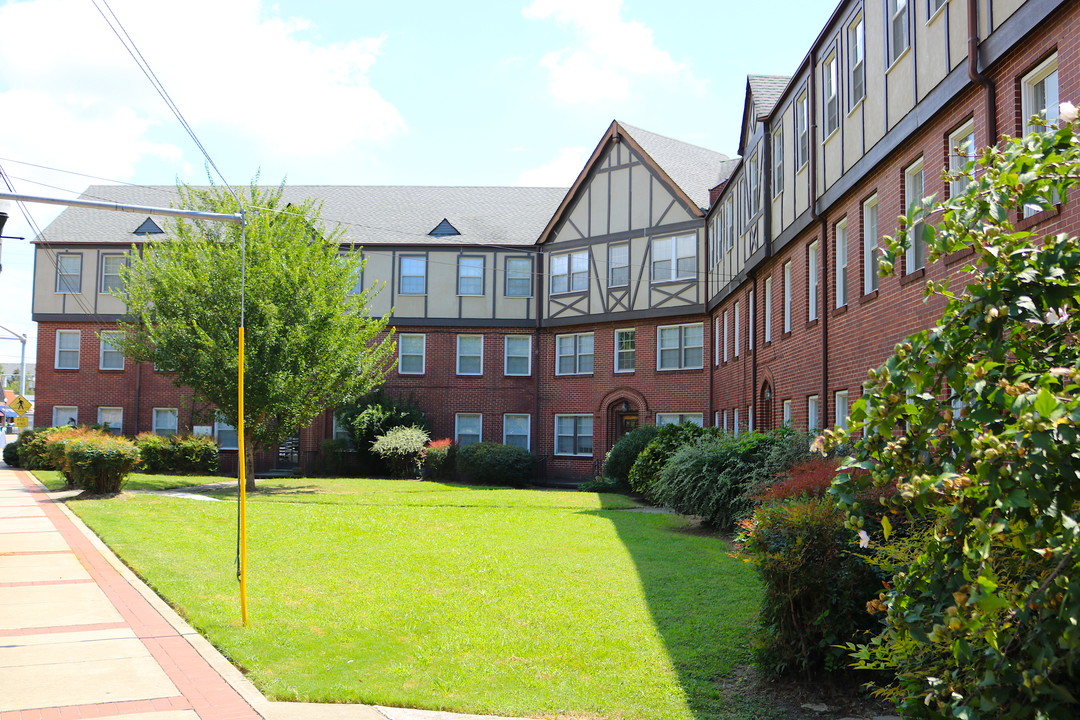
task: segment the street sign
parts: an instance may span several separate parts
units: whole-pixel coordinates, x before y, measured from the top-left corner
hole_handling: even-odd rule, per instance
[[[22,416],[14,417],[13,424],[16,427],[28,427],[29,421],[28,417]]]
[[[32,405],[26,398],[18,394],[9,405],[19,416],[24,415],[31,409]]]

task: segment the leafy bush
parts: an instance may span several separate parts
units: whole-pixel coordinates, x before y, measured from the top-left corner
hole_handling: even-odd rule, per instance
[[[482,485],[498,485],[525,486],[535,476],[536,460],[532,453],[519,447],[490,442],[481,442],[471,444],[459,449],[457,453],[457,469],[468,475],[470,481]]]
[[[372,451],[372,442],[395,427],[415,427],[430,431],[428,422],[423,412],[412,397],[394,397],[379,389],[360,398],[355,402],[339,407],[337,416],[340,426],[345,428],[356,450],[362,471],[379,473],[389,470],[378,455]]]
[[[628,482],[616,478],[604,477],[598,477],[594,479],[582,482],[578,486],[578,490],[582,492],[609,493],[620,493],[624,494],[632,491],[631,490]]]
[[[5,445],[3,451],[3,461],[11,467],[20,467],[18,452],[19,441],[15,440]]]
[[[36,450],[42,459],[41,467],[58,471],[65,480],[66,487],[77,487],[66,457],[66,451],[67,443],[72,440],[87,440],[107,438],[107,434],[101,431],[82,426],[63,426],[49,429],[50,431],[39,436],[34,440],[42,449]]]
[[[350,445],[349,441],[342,439],[327,439],[322,441],[319,459],[319,473],[328,476],[340,476],[346,473],[347,467],[347,453]]]
[[[641,453],[658,432],[658,428],[650,425],[643,425],[627,433],[615,443],[606,455],[603,470],[603,476],[623,483],[628,485],[630,470]]]
[[[139,460],[139,452],[134,443],[127,439],[103,434],[99,436],[69,439],[58,441],[64,445],[64,465],[73,485],[93,494],[114,494],[119,492],[131,471],[135,468]]]
[[[693,423],[683,423],[681,424],[671,424],[658,428],[655,435],[638,455],[628,474],[628,480],[632,490],[651,500],[653,499],[652,488],[666,462],[683,445],[704,435],[719,437],[723,432],[715,428],[707,429]]]
[[[49,463],[46,452],[49,438],[53,433],[72,429],[68,426],[52,427],[29,430],[24,430],[20,435],[19,450],[19,462],[21,467],[29,470],[38,469],[54,469]]]
[[[423,469],[423,478],[428,479],[448,479],[452,477],[454,472],[456,449],[452,439],[446,438],[429,442],[425,450]]]
[[[415,427],[395,427],[375,440],[370,448],[384,463],[390,470],[394,478],[414,478],[419,477],[423,462],[425,448],[429,440],[429,435],[425,430]]]
[[[857,640],[876,627],[877,622],[865,609],[881,588],[882,575],[863,557],[851,551],[855,545],[856,533],[845,525],[845,516],[829,499],[803,498],[785,502],[765,503],[755,511],[745,549],[753,559],[763,583],[763,595],[759,618],[761,637],[756,653],[756,665],[768,678],[790,674],[818,676],[847,666],[847,651],[839,645]]]
[[[167,472],[170,466],[170,445],[168,437],[163,436],[148,432],[143,432],[136,435],[135,442],[140,452],[141,459],[139,467],[141,472],[158,474]]]
[[[837,473],[838,461],[834,458],[817,456],[799,462],[786,471],[779,473],[776,481],[758,498],[763,502],[768,502],[803,497],[821,497],[825,495]]]
[[[181,435],[163,436],[145,432],[136,436],[135,443],[140,451],[141,460],[139,468],[142,472],[168,474],[212,474],[218,471],[219,449],[214,439],[208,436]]]

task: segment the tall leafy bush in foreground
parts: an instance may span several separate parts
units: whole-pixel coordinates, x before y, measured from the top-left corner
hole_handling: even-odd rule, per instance
[[[689,442],[705,435],[719,437],[723,432],[715,428],[704,428],[696,424],[688,423],[663,425],[639,454],[631,467],[628,478],[632,490],[652,500],[653,496],[653,486],[665,464],[680,447]]]
[[[911,228],[931,212],[941,214],[936,228],[926,227],[930,261],[967,252],[966,285],[957,291],[942,283],[928,283],[926,295],[940,294],[948,301],[939,324],[902,342],[881,368],[870,372],[866,396],[853,405],[851,431],[864,434],[846,468],[866,471],[839,475],[832,490],[854,528],[870,529],[859,495],[866,487],[897,484],[892,507],[930,526],[925,542],[898,559],[890,588],[880,600],[886,627],[873,641],[852,647],[861,666],[889,671],[896,677],[884,690],[908,717],[954,718],[1059,719],[1080,717],[1080,512],[1080,239],[1063,234],[1040,237],[1014,227],[1019,208],[1050,209],[1080,181],[1080,146],[1072,107],[1064,126],[982,151],[966,193],[925,210],[915,206],[880,264],[887,274],[912,240]],[[843,441],[849,432],[828,433],[827,442]]]
[[[466,474],[471,482],[483,485],[499,485],[524,486],[535,477],[536,459],[532,453],[519,447],[490,442],[480,442],[468,445],[458,450],[456,456],[457,470]]]
[[[395,478],[419,478],[424,459],[425,447],[429,440],[429,435],[425,430],[415,427],[395,427],[376,439],[371,446],[372,451],[381,458]]]
[[[643,425],[627,433],[615,443],[606,455],[603,467],[603,476],[624,484],[628,482],[631,469],[640,454],[659,431],[657,427],[650,425]]]

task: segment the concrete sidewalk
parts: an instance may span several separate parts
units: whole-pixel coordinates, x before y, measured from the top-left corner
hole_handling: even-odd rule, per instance
[[[129,570],[62,504],[54,500],[30,473],[9,469],[0,463],[0,720],[64,720],[68,718],[113,718],[117,720],[433,720],[481,720],[480,716],[357,705],[333,705],[271,702]]]

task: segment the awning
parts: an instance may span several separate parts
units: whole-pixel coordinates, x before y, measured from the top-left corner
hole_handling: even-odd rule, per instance
[[[5,406],[0,406],[0,411],[2,411],[4,417],[12,418],[17,416],[17,414],[14,410],[9,407]]]

